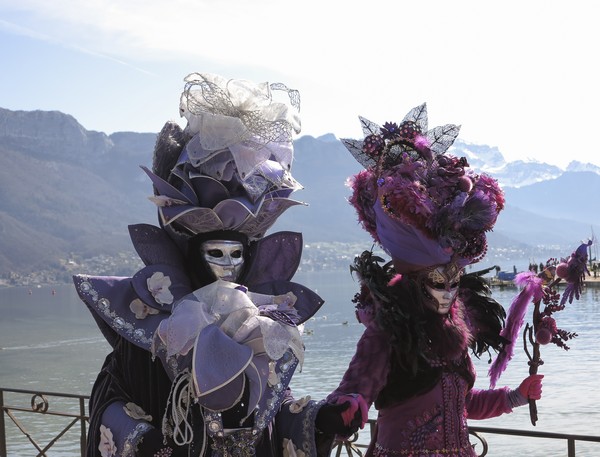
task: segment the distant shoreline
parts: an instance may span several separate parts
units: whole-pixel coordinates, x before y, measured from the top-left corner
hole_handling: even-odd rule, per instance
[[[485,279],[490,279],[491,283],[490,285],[496,287],[517,287],[512,280],[499,280],[494,277]],[[584,283],[586,286],[595,287],[600,287],[600,276],[596,277],[590,275],[585,278]],[[560,287],[564,286],[566,282],[562,281],[557,285]]]
[[[59,286],[67,286],[72,285],[72,281],[40,283],[36,283],[8,284],[4,281],[0,280],[0,289],[13,288],[28,288],[32,290],[35,289]],[[517,288],[513,281],[505,280],[498,280],[494,277],[487,277],[486,279],[490,280],[490,284],[492,287],[511,288]],[[594,287],[600,287],[600,276],[596,277],[591,275],[586,277],[584,284],[585,286]],[[565,282],[561,282],[557,285],[560,287],[564,286]],[[342,271],[340,270],[333,269],[329,271]],[[300,271],[299,273],[310,273],[308,272]]]

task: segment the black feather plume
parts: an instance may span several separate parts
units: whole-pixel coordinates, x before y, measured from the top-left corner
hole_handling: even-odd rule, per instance
[[[154,150],[152,171],[158,176],[164,180],[168,180],[171,170],[175,165],[184,147],[187,140],[187,136],[179,125],[172,121],[167,121],[158,135]]]

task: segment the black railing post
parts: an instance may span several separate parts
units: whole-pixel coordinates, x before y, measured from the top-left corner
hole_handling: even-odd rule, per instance
[[[6,448],[6,435],[4,415],[4,402],[3,395],[4,393],[2,389],[0,389],[0,457],[6,457],[7,453]]]
[[[570,438],[567,440],[568,444],[568,457],[576,457],[575,444],[575,440],[571,438]]]
[[[86,418],[85,411],[85,399],[81,397],[79,399],[80,405],[81,425],[80,448],[81,453],[81,457],[84,457],[86,452],[87,442],[86,421],[85,416]]]

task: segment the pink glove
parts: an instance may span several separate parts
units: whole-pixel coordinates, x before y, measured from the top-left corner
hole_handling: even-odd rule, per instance
[[[544,375],[536,374],[535,375],[531,375],[524,379],[518,388],[518,392],[527,399],[539,400],[541,398],[542,390],[542,384],[541,380],[543,379]]]
[[[365,424],[368,419],[368,411],[369,407],[363,397],[359,394],[353,394],[349,395],[342,395],[337,399],[336,404],[341,404],[347,402],[351,404],[346,410],[342,412],[342,417],[344,425],[348,426],[352,421],[357,411],[360,410],[361,421],[360,428],[363,429]]]

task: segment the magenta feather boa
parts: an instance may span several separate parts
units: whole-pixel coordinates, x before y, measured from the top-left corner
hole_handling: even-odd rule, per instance
[[[514,349],[519,333],[524,321],[525,313],[530,302],[541,300],[543,296],[543,286],[542,279],[537,277],[535,273],[530,271],[517,274],[514,283],[518,286],[524,287],[513,300],[510,306],[505,326],[501,333],[509,342],[498,355],[494,361],[488,373],[490,377],[490,387],[494,388],[497,381],[506,368],[514,353]]]

